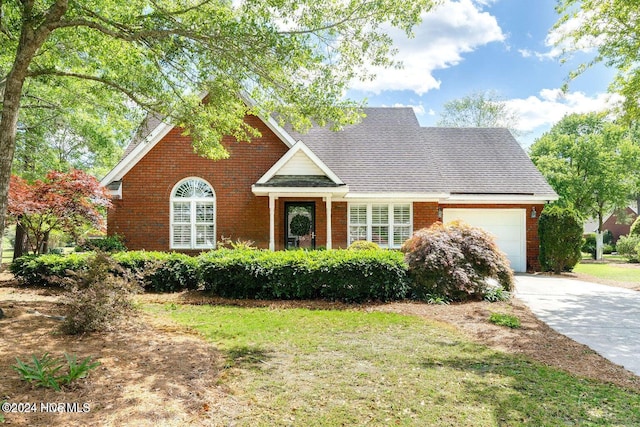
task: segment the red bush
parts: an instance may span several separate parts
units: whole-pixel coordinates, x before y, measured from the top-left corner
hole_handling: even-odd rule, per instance
[[[483,230],[461,222],[456,221],[446,224],[436,223],[430,227],[417,231],[402,247],[417,298],[426,299],[436,296],[454,300],[481,299],[497,285],[507,292],[512,290],[514,281],[513,274],[505,254],[499,250],[492,236]]]

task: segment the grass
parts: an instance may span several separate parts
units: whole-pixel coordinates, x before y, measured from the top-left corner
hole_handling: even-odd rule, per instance
[[[246,426],[297,425],[325,426],[344,425],[375,425],[538,426],[581,425],[588,426],[631,425],[640,419],[640,395],[618,387],[576,377],[522,358],[504,354],[470,342],[452,328],[440,323],[431,323],[417,317],[380,312],[292,309],[248,308],[221,306],[155,305],[146,305],[147,310],[172,319],[198,332],[226,355],[226,373],[222,378],[222,385],[233,392],[233,402],[244,403],[246,409],[234,413],[233,424]]]
[[[630,263],[628,267],[603,263],[579,263],[574,267],[573,272],[584,274],[598,278],[623,282],[640,283],[640,268],[634,268]]]

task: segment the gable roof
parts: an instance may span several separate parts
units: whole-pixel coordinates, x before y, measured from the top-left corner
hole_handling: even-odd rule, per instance
[[[420,127],[411,108],[366,108],[366,116],[360,124],[346,127],[343,131],[333,132],[326,127],[315,127],[305,134],[288,131],[297,139],[302,139],[314,153],[349,186],[351,193],[363,195],[385,193],[404,194],[448,194],[453,199],[467,198],[471,195],[514,197],[526,196],[541,200],[554,200],[558,197],[507,129],[493,128],[456,128]]]
[[[396,198],[431,199],[445,201],[467,201],[471,200],[491,202],[520,200],[535,201],[557,200],[558,196],[546,181],[508,130],[499,128],[455,128],[421,127],[412,108],[365,108],[366,117],[359,123],[335,132],[328,127],[313,126],[307,133],[299,133],[288,127],[281,128],[273,118],[261,118],[290,149],[254,186],[276,188],[293,187],[304,188],[340,186],[346,194],[345,198]],[[149,116],[127,149],[122,160],[101,182],[106,186],[121,179],[174,126],[163,122],[161,118]],[[301,160],[309,166],[299,174],[299,168],[289,167],[290,163]],[[270,190],[265,188],[258,192],[264,194]]]

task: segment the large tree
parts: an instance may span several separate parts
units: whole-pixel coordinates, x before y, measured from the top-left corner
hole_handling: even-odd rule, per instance
[[[457,99],[451,100],[444,104],[438,126],[459,127],[503,127],[508,128],[515,136],[519,133],[516,129],[519,121],[517,114],[493,91],[484,91],[482,92],[475,92]]]
[[[640,156],[640,150],[629,137],[629,132],[627,128],[607,120],[603,114],[590,113],[567,115],[531,145],[530,154],[532,160],[555,190],[560,196],[559,204],[573,208],[585,218],[596,218],[598,222],[598,233],[602,235],[604,218],[615,209],[620,209],[626,207],[635,189],[634,176],[627,171],[637,169]]]
[[[356,0],[334,1],[300,0],[81,0],[0,0],[0,89],[2,97],[0,124],[0,235],[3,235],[9,182],[19,123],[27,123],[29,132],[35,132],[38,125],[47,126],[46,120],[39,123],[32,111],[54,108],[86,113],[105,120],[116,110],[135,105],[147,111],[163,115],[192,135],[196,152],[214,159],[228,155],[219,142],[226,133],[245,141],[258,132],[243,123],[246,113],[277,114],[299,128],[306,128],[314,119],[318,124],[332,123],[336,128],[360,118],[359,104],[342,98],[352,79],[372,78],[367,71],[373,67],[394,65],[392,40],[385,33],[392,25],[409,33],[435,1],[429,0]],[[201,102],[203,93],[208,94],[205,103]]]
[[[638,10],[639,5],[637,1],[621,0],[558,0],[557,10],[561,17],[553,28],[554,43],[563,49],[566,58],[579,50],[593,49],[597,52],[591,61],[583,64],[570,74],[570,79],[573,79],[595,64],[600,63],[617,68],[617,73],[610,87],[610,91],[624,95],[623,110],[623,117],[628,121],[640,119],[640,48],[640,14]]]

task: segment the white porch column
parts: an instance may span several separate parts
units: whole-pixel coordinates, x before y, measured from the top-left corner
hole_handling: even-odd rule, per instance
[[[332,199],[330,194],[324,198],[326,209],[326,231],[327,235],[326,240],[326,249],[332,249],[332,219],[331,215],[332,209]]]
[[[278,197],[269,193],[269,250],[275,251],[275,202]]]

